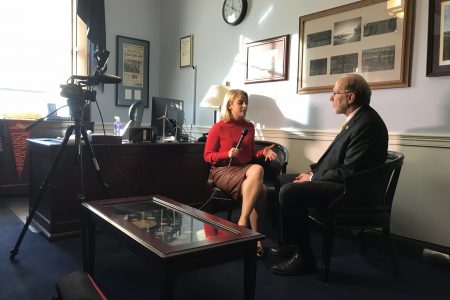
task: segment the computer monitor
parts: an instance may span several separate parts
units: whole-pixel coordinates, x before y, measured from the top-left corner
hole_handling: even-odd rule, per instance
[[[184,102],[181,100],[172,99],[160,97],[152,97],[152,111],[151,122],[152,128],[156,135],[158,140],[179,140],[179,138],[182,133],[182,127],[184,120]]]

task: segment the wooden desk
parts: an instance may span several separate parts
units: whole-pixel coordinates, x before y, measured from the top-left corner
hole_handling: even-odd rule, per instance
[[[112,198],[160,194],[185,204],[191,204],[205,201],[210,194],[207,185],[208,167],[203,160],[204,143],[164,143],[158,144],[145,143],[141,144],[92,145],[98,162],[103,180],[109,185],[107,198]],[[75,147],[69,144],[64,151],[49,184],[50,188],[45,193],[33,219],[33,226],[39,227],[49,239],[53,239],[80,232],[80,201],[76,199],[76,193],[79,188],[73,177],[74,169]],[[39,188],[47,176],[61,144],[49,139],[31,139],[29,144],[30,184],[30,208],[35,204],[39,193]],[[105,199],[88,152],[83,150],[83,168],[85,201]]]

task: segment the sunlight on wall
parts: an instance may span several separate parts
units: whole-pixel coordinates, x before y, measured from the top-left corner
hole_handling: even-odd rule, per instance
[[[285,118],[289,119],[298,123],[306,125],[309,123],[309,117],[310,99],[309,95],[308,95],[289,97],[289,95],[283,96],[282,94],[278,96],[279,100],[277,103],[280,110],[283,114]]]
[[[298,124],[308,126],[310,119],[310,95],[300,95],[296,93],[296,80],[290,80],[274,82],[250,84],[245,84],[246,75],[247,53],[246,44],[255,41],[241,34],[236,48],[237,52],[234,58],[233,63],[222,82],[231,82],[231,88],[237,88],[245,90],[250,96],[263,97],[271,99],[281,113],[281,117],[287,120],[276,120],[283,124],[290,123]],[[289,77],[296,77],[296,62],[291,62],[289,68]],[[298,43],[298,35],[291,35],[291,45]],[[262,122],[257,122],[257,127],[262,128],[271,127]],[[265,109],[261,107],[257,107],[258,103],[252,104],[252,106],[261,111]],[[291,57],[298,54],[290,52]],[[275,123],[271,120],[266,122],[273,124]],[[270,13],[271,9],[270,7],[266,13]],[[289,130],[289,126],[282,129]],[[270,111],[266,114],[270,115]]]
[[[273,5],[271,5],[266,11],[260,19],[259,19],[258,23],[260,26],[272,11],[273,9]]]
[[[242,35],[240,34],[237,47],[237,53],[233,61],[233,63],[223,81],[223,82],[227,81],[231,83],[231,88],[243,88],[243,86],[237,86],[237,83],[245,82],[246,66],[246,43],[251,42]]]

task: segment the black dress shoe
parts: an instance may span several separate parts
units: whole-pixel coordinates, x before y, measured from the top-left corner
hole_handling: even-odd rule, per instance
[[[272,266],[271,271],[274,273],[281,275],[299,275],[310,274],[316,271],[316,259],[312,254],[309,258],[304,258],[297,252],[288,260]]]
[[[292,256],[295,252],[296,251],[296,247],[294,246],[286,245],[282,245],[282,246],[270,248],[268,252],[269,252],[269,254],[280,257],[284,257],[288,258]]]

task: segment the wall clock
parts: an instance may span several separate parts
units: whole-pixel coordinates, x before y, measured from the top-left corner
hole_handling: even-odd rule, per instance
[[[241,23],[245,17],[246,16],[247,8],[248,5],[247,0],[224,0],[223,6],[222,9],[222,15],[225,22],[231,25],[237,25]]]

